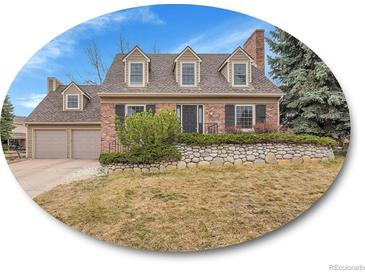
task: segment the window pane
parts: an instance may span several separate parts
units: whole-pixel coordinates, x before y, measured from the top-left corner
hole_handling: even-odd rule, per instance
[[[183,63],[182,66],[182,85],[194,85],[195,83],[195,67],[194,63]]]
[[[143,82],[143,64],[141,63],[132,63],[130,66],[131,71],[130,72],[130,82],[133,84],[142,84]]]
[[[238,128],[252,128],[253,115],[252,106],[237,106],[236,109],[236,124]]]
[[[246,85],[246,64],[234,64],[234,85]]]
[[[128,106],[127,109],[127,115],[132,115],[136,113],[143,112],[144,112],[144,106]]]
[[[68,99],[67,102],[67,108],[78,108],[78,96],[76,95],[68,95],[67,98]]]

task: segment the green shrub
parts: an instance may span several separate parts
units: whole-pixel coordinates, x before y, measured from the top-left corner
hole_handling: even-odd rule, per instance
[[[336,147],[336,142],[334,139],[327,137],[321,137],[305,134],[281,133],[283,132],[269,133],[259,133],[249,132],[251,133],[231,134],[218,134],[214,135],[194,134],[181,133],[178,137],[177,140],[178,143],[183,143],[191,145],[200,145],[223,144],[249,144],[269,142],[284,143],[314,144],[332,147]]]
[[[127,151],[122,153],[109,153],[101,154],[99,161],[103,164],[119,163],[132,164],[146,164],[157,163],[167,161],[176,161],[181,159],[181,154],[174,145],[181,131],[181,127],[177,114],[172,110],[164,110],[156,114],[145,112],[137,113],[131,116],[126,117],[123,126],[117,119],[116,124],[118,138],[121,144],[127,148]]]
[[[164,162],[169,161],[177,161],[181,159],[181,154],[174,145],[168,144],[163,145],[160,144],[156,145],[148,145],[141,147],[132,147],[129,151],[121,153],[105,153],[101,154],[99,159],[100,163],[105,165],[114,163],[133,164],[148,164]]]
[[[118,137],[121,144],[129,148],[143,147],[145,146],[163,144],[171,144],[175,142],[177,137],[181,130],[180,122],[174,110],[164,110],[157,114],[153,114],[150,112],[145,112],[137,113],[131,116],[127,116],[122,126],[118,121],[117,124]]]

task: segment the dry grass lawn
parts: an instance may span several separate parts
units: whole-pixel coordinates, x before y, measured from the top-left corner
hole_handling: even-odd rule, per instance
[[[37,203],[56,218],[78,230],[110,243],[137,248],[164,251],[188,251],[221,247],[246,241],[255,238],[280,227],[299,215],[321,197],[336,177],[343,163],[343,157],[337,157],[337,161],[324,163],[243,166],[238,168],[192,169],[150,174],[115,173],[106,177],[65,185],[61,185],[35,198]]]

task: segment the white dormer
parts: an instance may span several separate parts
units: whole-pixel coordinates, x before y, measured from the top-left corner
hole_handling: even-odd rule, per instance
[[[219,68],[218,71],[220,71],[229,83],[230,83],[232,87],[245,87],[249,86],[252,81],[252,71],[251,67],[254,61],[241,47],[238,47],[223,63]]]
[[[189,47],[187,47],[174,59],[174,66],[176,81],[181,87],[197,87],[200,82],[200,65],[202,61],[200,57]]]
[[[91,98],[86,92],[81,89],[78,85],[73,82],[72,82],[63,90],[62,94],[63,98],[63,110],[66,111],[82,111],[87,103]]]
[[[150,59],[137,45],[121,60],[124,64],[124,80],[129,87],[145,87],[149,81],[149,71]]]

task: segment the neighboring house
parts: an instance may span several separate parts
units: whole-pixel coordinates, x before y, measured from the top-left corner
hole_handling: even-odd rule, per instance
[[[26,147],[26,135],[27,129],[25,125],[25,121],[26,117],[22,116],[15,116],[13,120],[13,124],[15,127],[12,131],[10,139],[6,140],[9,147],[15,147],[19,149],[25,149]]]
[[[26,120],[28,131],[27,156],[34,158],[98,158],[100,151],[108,152],[116,139],[115,121],[117,116],[124,121],[124,116],[143,111],[157,112],[170,108],[175,109],[181,120],[182,129],[186,132],[198,132],[203,133],[224,132],[229,128],[236,127],[246,130],[253,130],[254,124],[265,121],[279,125],[279,102],[283,94],[265,75],[264,30],[256,30],[242,47],[237,48],[230,54],[210,54],[196,53],[192,48],[188,47],[178,54],[146,54],[137,46],[127,54],[117,54],[102,85],[78,85],[74,82],[64,85],[54,78],[48,78],[48,94],[29,116]]]

